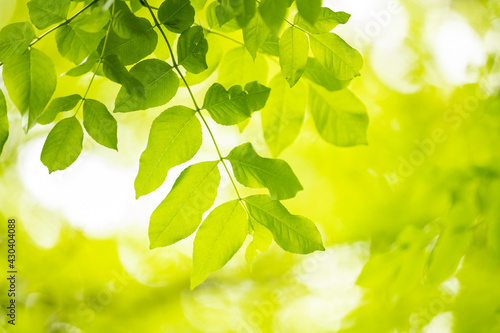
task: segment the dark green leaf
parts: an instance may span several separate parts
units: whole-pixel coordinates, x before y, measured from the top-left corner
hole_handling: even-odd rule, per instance
[[[81,152],[83,139],[83,130],[78,120],[74,117],[70,117],[62,120],[56,124],[49,134],[42,149],[41,158],[42,163],[47,167],[50,173],[59,170],[63,170],[70,166],[77,159]]]
[[[65,57],[76,64],[79,64],[94,51],[95,51],[101,40],[105,35],[105,31],[101,30],[95,33],[82,30],[77,26],[72,23],[63,26],[56,31],[56,40],[58,49],[61,55]]]
[[[0,155],[2,154],[4,146],[8,138],[9,134],[9,125],[7,111],[7,107],[6,100],[4,94],[2,90],[0,90]]]
[[[54,66],[50,58],[37,49],[32,48],[22,55],[5,64],[3,70],[3,78],[10,97],[23,116],[23,121],[26,131],[36,124],[36,120],[50,100],[56,88],[57,80]]]
[[[248,230],[248,220],[247,215],[239,200],[234,200],[216,207],[207,217],[203,222],[195,237],[193,252],[193,268],[191,276],[191,289],[195,288],[205,280],[211,272],[218,270],[224,266],[234,255],[244,243]]]
[[[286,251],[301,254],[307,254],[318,250],[323,251],[324,247],[322,243],[321,235],[312,221],[304,217],[290,214],[284,206],[279,201],[273,200],[268,195],[254,195],[244,199],[247,205],[253,223],[254,220],[264,226],[271,231],[277,244]]]
[[[113,54],[116,54],[120,59],[122,63],[126,66],[137,63],[152,53],[156,48],[158,40],[158,35],[148,20],[144,18],[139,18],[140,26],[134,34],[132,38],[128,39],[120,38],[112,29],[109,33],[104,54],[106,56]],[[104,39],[99,46],[98,52],[101,52],[104,43]]]
[[[218,123],[224,125],[234,125],[250,117],[252,113],[263,108],[271,90],[257,82],[251,82],[246,84],[245,91],[239,86],[233,86],[227,91],[220,83],[215,83],[210,87],[205,96],[203,108],[207,109],[213,119]]]
[[[189,0],[165,0],[161,5],[158,11],[158,15],[160,22],[166,26],[168,30],[177,33],[181,33],[190,27],[194,22],[195,9],[191,5]]]
[[[29,22],[25,22],[21,23],[15,23],[5,26],[0,32],[0,61],[4,63],[14,60],[22,55],[27,50],[29,45],[36,37],[35,32],[32,26]]]
[[[295,16],[294,23],[311,33],[315,34],[319,34],[328,33],[338,25],[347,23],[350,18],[350,14],[343,12],[333,12],[330,8],[322,7],[317,18],[314,23],[312,23],[303,17],[300,13]]]
[[[116,55],[113,54],[108,56],[103,59],[103,71],[107,78],[114,82],[118,83],[124,86],[129,95],[136,96],[140,99],[145,97],[145,90],[143,84],[129,72]]]
[[[50,124],[55,119],[57,115],[61,112],[69,111],[75,108],[78,103],[82,98],[79,94],[74,94],[67,96],[53,99],[41,115],[37,118],[37,122],[43,125]]]
[[[235,177],[242,185],[253,188],[268,188],[272,198],[280,200],[289,199],[295,197],[296,193],[303,189],[299,181],[293,172],[291,168],[285,161],[277,159],[261,158],[255,151],[250,143],[245,143],[233,149],[225,159],[229,160],[232,166]]]
[[[288,5],[286,0],[261,0],[259,7],[259,11],[264,21],[274,35],[278,35],[279,32],[284,21],[287,10]]]
[[[346,89],[330,92],[323,88],[310,86],[309,95],[309,109],[311,112],[317,129],[323,139],[330,143],[340,147],[348,147],[367,144],[366,133],[369,121],[367,111],[365,106],[350,90]]]
[[[282,72],[291,87],[295,85],[302,75],[306,67],[307,63],[309,48],[309,43],[306,34],[302,31],[293,27],[288,28],[282,35],[279,42],[279,58]]]
[[[70,7],[71,1],[69,0],[30,0],[27,4],[31,21],[38,29],[44,29],[48,27],[53,24],[58,23],[65,20]]]
[[[125,2],[116,0],[115,3],[114,13],[114,17],[112,23],[112,27],[114,32],[120,37],[125,39],[129,39],[135,36],[139,37],[145,33],[147,28],[140,23],[140,19],[132,13],[128,7]]]
[[[235,1],[229,1],[233,13],[240,27],[243,28],[247,26],[247,25],[254,16],[256,11],[256,0],[239,0]]]
[[[195,115],[196,111],[183,106],[176,106],[166,110],[157,117],[152,124],[147,147],[141,155],[138,174],[135,181],[136,198],[156,190],[165,180],[169,169],[173,167],[189,160],[194,156],[201,146],[202,140],[201,124]]]
[[[130,70],[130,74],[136,78],[144,87],[144,97],[140,97],[135,94],[130,94],[125,87],[121,88],[115,101],[115,107],[114,112],[127,112],[141,110],[145,110],[149,108],[160,106],[165,104],[175,96],[179,85],[179,80],[172,67],[165,62],[157,59],[147,59],[137,64]]]
[[[208,43],[204,36],[202,27],[196,26],[195,27],[191,27],[180,35],[177,46],[177,52],[179,65],[181,65],[188,71],[197,74],[202,72],[208,68],[206,61],[206,55],[208,51]]]
[[[171,191],[155,210],[152,214],[149,226],[149,232],[150,248],[164,247],[175,243],[187,237],[193,233],[201,222],[203,213],[211,207],[215,199],[220,181],[220,174],[217,167],[218,161],[195,164],[185,169],[176,181]]]
[[[320,14],[322,6],[322,0],[296,0],[297,8],[301,16],[311,23],[314,24]]]
[[[300,82],[291,89],[282,75],[280,73],[272,79],[270,84],[271,92],[270,96],[265,108],[261,111],[262,125],[265,140],[273,156],[277,157],[288,147],[295,141],[299,134],[303,123],[307,100],[305,92],[306,88],[304,83]]]
[[[341,80],[347,80],[360,75],[359,71],[363,66],[363,60],[359,52],[350,46],[342,39],[337,35],[333,33],[326,33],[328,34],[310,35],[311,48],[318,61],[321,63],[330,74]]]
[[[109,112],[104,104],[96,100],[90,99],[85,99],[83,106],[83,124],[88,134],[98,143],[108,148],[117,150],[117,122],[113,116]]]

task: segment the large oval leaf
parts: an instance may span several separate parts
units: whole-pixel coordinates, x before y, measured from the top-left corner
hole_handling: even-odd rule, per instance
[[[309,46],[308,38],[304,32],[291,26],[290,28],[286,29],[279,41],[279,59],[282,72],[291,87],[295,85],[302,75],[306,67],[308,58]]]
[[[109,112],[104,104],[96,100],[90,99],[86,99],[83,105],[83,124],[88,134],[98,143],[110,149],[118,150],[117,145],[117,121]]]
[[[0,61],[4,63],[14,60],[22,55],[28,48],[30,44],[36,37],[35,31],[29,22],[24,22],[20,23],[16,23],[10,24],[2,28],[0,32]]]

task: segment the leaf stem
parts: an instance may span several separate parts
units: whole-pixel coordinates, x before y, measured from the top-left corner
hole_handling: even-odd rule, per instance
[[[211,33],[222,37],[232,41],[242,46],[245,46],[245,44],[233,38],[226,35],[210,29],[204,28],[203,26],[199,25],[199,26],[203,28],[203,30],[207,31],[207,33]]]
[[[202,114],[200,108],[197,103],[193,93],[189,85],[184,76],[180,70],[170,43],[167,38],[150,5],[149,5],[147,0],[140,0],[148,9],[152,17],[156,27],[157,27],[164,39],[168,47],[171,57],[173,65],[179,75],[184,83],[188,91],[197,112],[208,131],[215,147],[220,161],[223,165],[226,172],[231,182],[237,196],[240,202],[244,201],[243,200],[240,195],[238,189],[234,180],[223,158],[217,143],[213,134],[208,124]]]
[[[114,18],[115,10],[115,3],[113,0],[112,8],[112,12],[109,23],[107,29],[103,45],[97,66],[95,71],[94,71],[90,81],[83,97],[73,117],[75,117],[78,113],[86,99],[97,73],[97,71],[99,67],[102,62],[107,43],[110,30]]]

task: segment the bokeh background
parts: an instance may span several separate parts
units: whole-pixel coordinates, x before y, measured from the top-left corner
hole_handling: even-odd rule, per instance
[[[135,201],[133,186],[140,155],[146,144],[151,121],[165,108],[119,115],[119,152],[108,151],[86,138],[83,153],[71,168],[50,175],[39,159],[43,141],[52,126],[38,126],[26,136],[21,129],[21,118],[9,101],[11,134],[0,160],[0,219],[16,218],[18,251],[17,322],[15,332],[103,332],[122,333],[219,332],[281,332],[285,333],[368,332],[401,333],[500,332],[500,0],[325,0],[323,5],[352,14],[350,22],[334,31],[362,52],[366,62],[361,75],[350,87],[366,103],[370,118],[367,147],[337,148],[321,140],[309,115],[297,140],[281,157],[290,163],[306,190],[284,203],[291,212],[309,217],[319,225],[327,251],[306,256],[287,254],[275,244],[249,267],[244,258],[244,246],[229,263],[192,292],[189,288],[193,236],[167,248],[148,250],[147,226],[150,214],[168,192],[184,165],[170,171],[167,181],[157,192]],[[260,115],[255,113],[249,126],[240,135],[238,129],[212,125],[224,154],[239,143],[251,141],[260,154],[269,156],[262,134]],[[262,54],[257,60],[261,70],[254,70],[246,57],[239,57],[236,64],[248,69],[245,73],[267,83],[278,70],[276,61]],[[0,0],[0,26],[28,19],[26,1]],[[209,51],[212,66],[238,45],[215,34],[207,34],[215,47]],[[89,93],[111,107],[119,86],[98,79]],[[87,75],[79,79],[62,76],[55,97],[85,90],[91,75]],[[212,145],[207,139],[193,162],[216,158]],[[199,100],[214,79],[226,79],[222,70],[214,73],[206,83],[193,86]],[[48,54],[59,59],[53,35],[37,44]],[[216,204],[231,199],[232,192],[227,179],[223,179]],[[191,104],[183,88],[169,105]],[[1,313],[5,313],[7,282],[0,280]],[[6,253],[6,222],[0,223],[1,252]],[[72,67],[67,60],[57,60],[56,69],[60,75]],[[160,48],[154,55],[164,60],[168,52]],[[201,11],[196,22],[209,25]],[[2,318],[0,331],[12,330]],[[241,31],[227,34],[242,41]]]

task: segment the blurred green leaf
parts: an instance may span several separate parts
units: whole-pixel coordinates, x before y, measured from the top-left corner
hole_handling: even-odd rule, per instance
[[[313,24],[315,23],[319,16],[322,8],[322,0],[296,0],[297,8],[301,16],[303,17],[309,22]]]
[[[334,91],[344,89],[350,84],[351,80],[340,80],[335,77],[326,71],[324,67],[314,58],[308,58],[306,68],[304,72],[303,77],[325,88],[330,91]]]
[[[287,10],[288,5],[286,0],[261,0],[259,7],[259,11],[263,20],[269,28],[272,34],[277,35],[279,32],[284,21]]]
[[[279,59],[282,73],[292,88],[295,85],[302,75],[306,67],[308,58],[309,46],[308,38],[305,33],[293,27],[290,27],[285,30],[280,39],[279,44]]]
[[[2,90],[0,90],[0,155],[2,154],[4,146],[8,138],[9,134],[9,125],[6,100],[4,94]]]
[[[269,30],[264,22],[261,17],[259,13],[256,13],[250,22],[242,29],[245,47],[255,60],[257,52],[266,40],[269,34]]]

